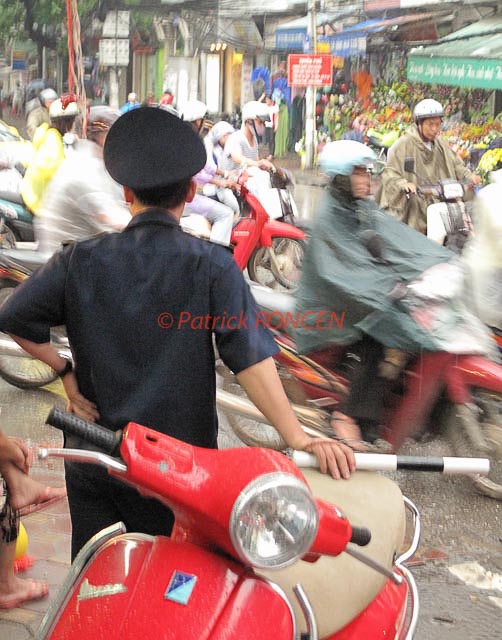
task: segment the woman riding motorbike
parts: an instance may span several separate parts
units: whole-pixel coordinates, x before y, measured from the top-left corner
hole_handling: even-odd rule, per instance
[[[234,127],[228,122],[224,121],[220,121],[214,124],[214,125],[206,136],[204,142],[208,155],[208,164],[213,164],[215,171],[215,177],[212,182],[205,185],[203,189],[204,195],[211,196],[216,195],[219,201],[228,206],[233,210],[236,216],[239,216],[240,207],[234,192],[239,192],[239,185],[230,178],[237,172],[231,172],[221,169],[220,165],[223,154],[223,150],[228,137],[235,132]]]
[[[429,328],[424,328],[414,319],[412,303],[402,300],[411,286],[431,267],[450,268],[451,253],[395,219],[369,201],[370,179],[368,168],[376,158],[373,151],[359,142],[342,140],[325,145],[320,160],[320,166],[331,180],[324,204],[317,215],[305,256],[297,297],[297,311],[302,320],[294,332],[299,353],[318,351],[332,345],[350,345],[357,358],[350,394],[342,413],[336,412],[332,423],[335,434],[360,448],[361,433],[367,439],[374,438],[381,423],[386,392],[390,389],[389,378],[396,378],[406,361],[408,353],[418,353],[422,350],[456,353],[486,353],[491,341],[480,322],[448,294],[440,309],[447,308],[438,322],[434,319]],[[328,322],[334,312],[344,320],[340,323]]]
[[[217,177],[217,168],[213,161],[208,158],[206,165],[194,178],[197,185],[197,192],[192,201],[185,206],[184,216],[192,214],[198,214],[206,218],[211,224],[210,239],[214,241],[228,245],[230,240],[235,211],[230,207],[203,194],[203,187],[208,183],[218,182],[220,186],[230,186],[230,182],[226,180],[221,181]],[[205,117],[207,112],[207,106],[199,100],[193,100],[186,103],[181,112],[182,119],[191,124],[196,133],[200,135],[203,129]]]

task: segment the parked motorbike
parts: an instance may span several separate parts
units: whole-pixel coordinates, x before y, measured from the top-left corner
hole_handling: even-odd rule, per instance
[[[413,556],[420,539],[419,512],[390,479],[377,474],[358,472],[348,481],[337,481],[314,470],[305,470],[305,476],[291,460],[276,451],[248,448],[212,450],[192,446],[132,422],[118,433],[54,409],[47,422],[92,444],[94,450],[41,449],[41,458],[56,457],[104,466],[110,475],[170,507],[175,512],[175,524],[170,538],[125,531],[122,522],[103,530],[87,543],[75,560],[66,579],[51,605],[36,636],[41,640],[117,638],[125,640],[147,636],[158,639],[200,639],[285,640],[413,638],[418,616],[418,594],[414,580],[404,563]],[[405,507],[412,513],[413,535],[408,548],[403,553]],[[355,545],[368,546],[364,555]],[[370,531],[353,523],[370,525]]]
[[[396,381],[381,434],[393,451],[398,451],[406,438],[430,430],[444,429],[456,455],[478,455],[488,457],[492,463],[489,476],[473,475],[472,479],[476,487],[484,494],[502,500],[502,365],[478,355],[461,355],[442,352],[430,352],[422,354],[410,362]],[[280,349],[276,360],[285,389],[301,422],[316,433],[331,434],[330,415],[349,393],[351,376],[358,356],[348,347],[338,345],[309,355],[302,355],[297,352],[292,332],[297,320],[293,297],[250,283],[251,290],[263,314],[262,320],[271,328]],[[227,414],[231,426],[242,441],[252,446],[266,446],[281,449],[285,446],[274,429],[256,429],[254,407],[244,398],[237,382],[229,384],[230,393],[219,392],[219,407]],[[232,414],[247,415],[249,420],[236,419]]]

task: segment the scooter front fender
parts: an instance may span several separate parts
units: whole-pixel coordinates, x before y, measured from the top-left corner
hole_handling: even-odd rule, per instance
[[[115,536],[100,546],[87,563],[80,563],[80,572],[75,576],[70,587],[60,600],[60,609],[52,614],[52,620],[45,620],[44,632],[36,637],[48,640],[129,640],[147,637],[166,640],[184,638],[188,640],[204,639],[219,640],[232,638],[289,640],[297,636],[292,609],[286,598],[268,583],[231,559],[192,544],[174,542],[171,538],[133,533]]]
[[[283,222],[275,220],[269,220],[264,226],[261,232],[260,241],[261,246],[272,246],[272,242],[273,238],[278,237],[293,239],[304,241],[306,240],[306,236],[305,231],[293,225]]]

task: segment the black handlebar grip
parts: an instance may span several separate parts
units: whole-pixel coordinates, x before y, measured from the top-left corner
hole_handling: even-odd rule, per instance
[[[113,455],[117,454],[122,438],[122,431],[112,431],[100,425],[82,419],[73,414],[63,411],[57,407],[53,407],[46,421],[50,425],[62,430],[65,434],[77,436],[108,454]]]
[[[369,529],[364,527],[360,527],[352,526],[352,533],[351,537],[350,542],[356,544],[360,546],[364,546],[368,545],[371,540],[371,533]]]

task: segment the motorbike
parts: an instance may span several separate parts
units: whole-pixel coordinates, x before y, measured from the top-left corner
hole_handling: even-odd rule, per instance
[[[417,186],[417,197],[425,198],[428,203],[427,210],[427,237],[457,253],[461,252],[472,230],[471,203],[465,203],[465,194],[470,184],[451,179],[444,179],[432,184],[423,183]],[[415,160],[411,157],[405,159],[404,168],[405,172],[415,174]],[[412,193],[406,196],[411,197]]]
[[[404,563],[412,557],[420,540],[420,517],[418,511],[389,478],[371,472],[356,472],[349,481],[337,481],[312,469],[300,470],[292,460],[276,451],[251,448],[212,450],[195,447],[130,421],[122,432],[114,432],[53,408],[48,423],[91,444],[93,449],[41,449],[40,458],[58,457],[103,466],[111,476],[170,507],[176,515],[171,537],[126,532],[121,522],[96,534],[81,550],[47,612],[36,637],[40,640],[118,638],[125,640],[147,636],[154,638],[273,640],[334,640],[391,638],[403,640],[413,638],[419,613],[418,591],[412,575]],[[406,510],[411,516],[412,539],[404,549]],[[357,546],[367,547],[365,554]]]
[[[9,170],[0,172],[2,174],[6,174],[2,178],[0,192],[0,248],[15,248],[18,242],[34,243],[33,215],[26,206],[19,192],[19,188],[24,170],[25,169],[17,165]]]
[[[397,378],[389,400],[383,427],[379,435],[392,451],[398,451],[405,439],[443,428],[456,455],[486,455],[491,461],[491,470],[487,476],[473,475],[472,480],[479,492],[496,499],[502,499],[502,365],[481,355],[461,355],[439,351],[423,353],[408,363]],[[285,390],[301,423],[317,434],[332,435],[330,424],[331,413],[349,394],[351,376],[359,356],[348,347],[337,345],[306,355],[299,354],[295,345],[293,333],[297,319],[293,297],[250,283],[250,287],[262,313],[262,319],[272,331],[280,351],[275,357]],[[256,421],[267,423],[257,417],[255,407],[245,398],[238,384],[231,380],[218,394],[218,406],[226,415],[237,436],[248,445],[283,449],[285,445],[273,428],[256,429]]]
[[[295,289],[298,283],[305,251],[306,233],[295,221],[295,213],[290,200],[286,201],[286,196],[281,193],[285,189],[274,187],[264,192],[270,194],[263,203],[262,198],[250,192],[246,185],[249,178],[246,172],[240,176],[240,196],[243,203],[241,213],[232,230],[231,241],[234,257],[239,267],[243,270],[247,269],[250,279],[265,286],[279,286],[289,290]],[[199,235],[209,235],[210,228],[206,219],[196,213],[181,219],[180,223],[185,229],[194,231]],[[285,179],[279,176],[274,178],[276,184]],[[273,218],[268,212],[272,212]]]

